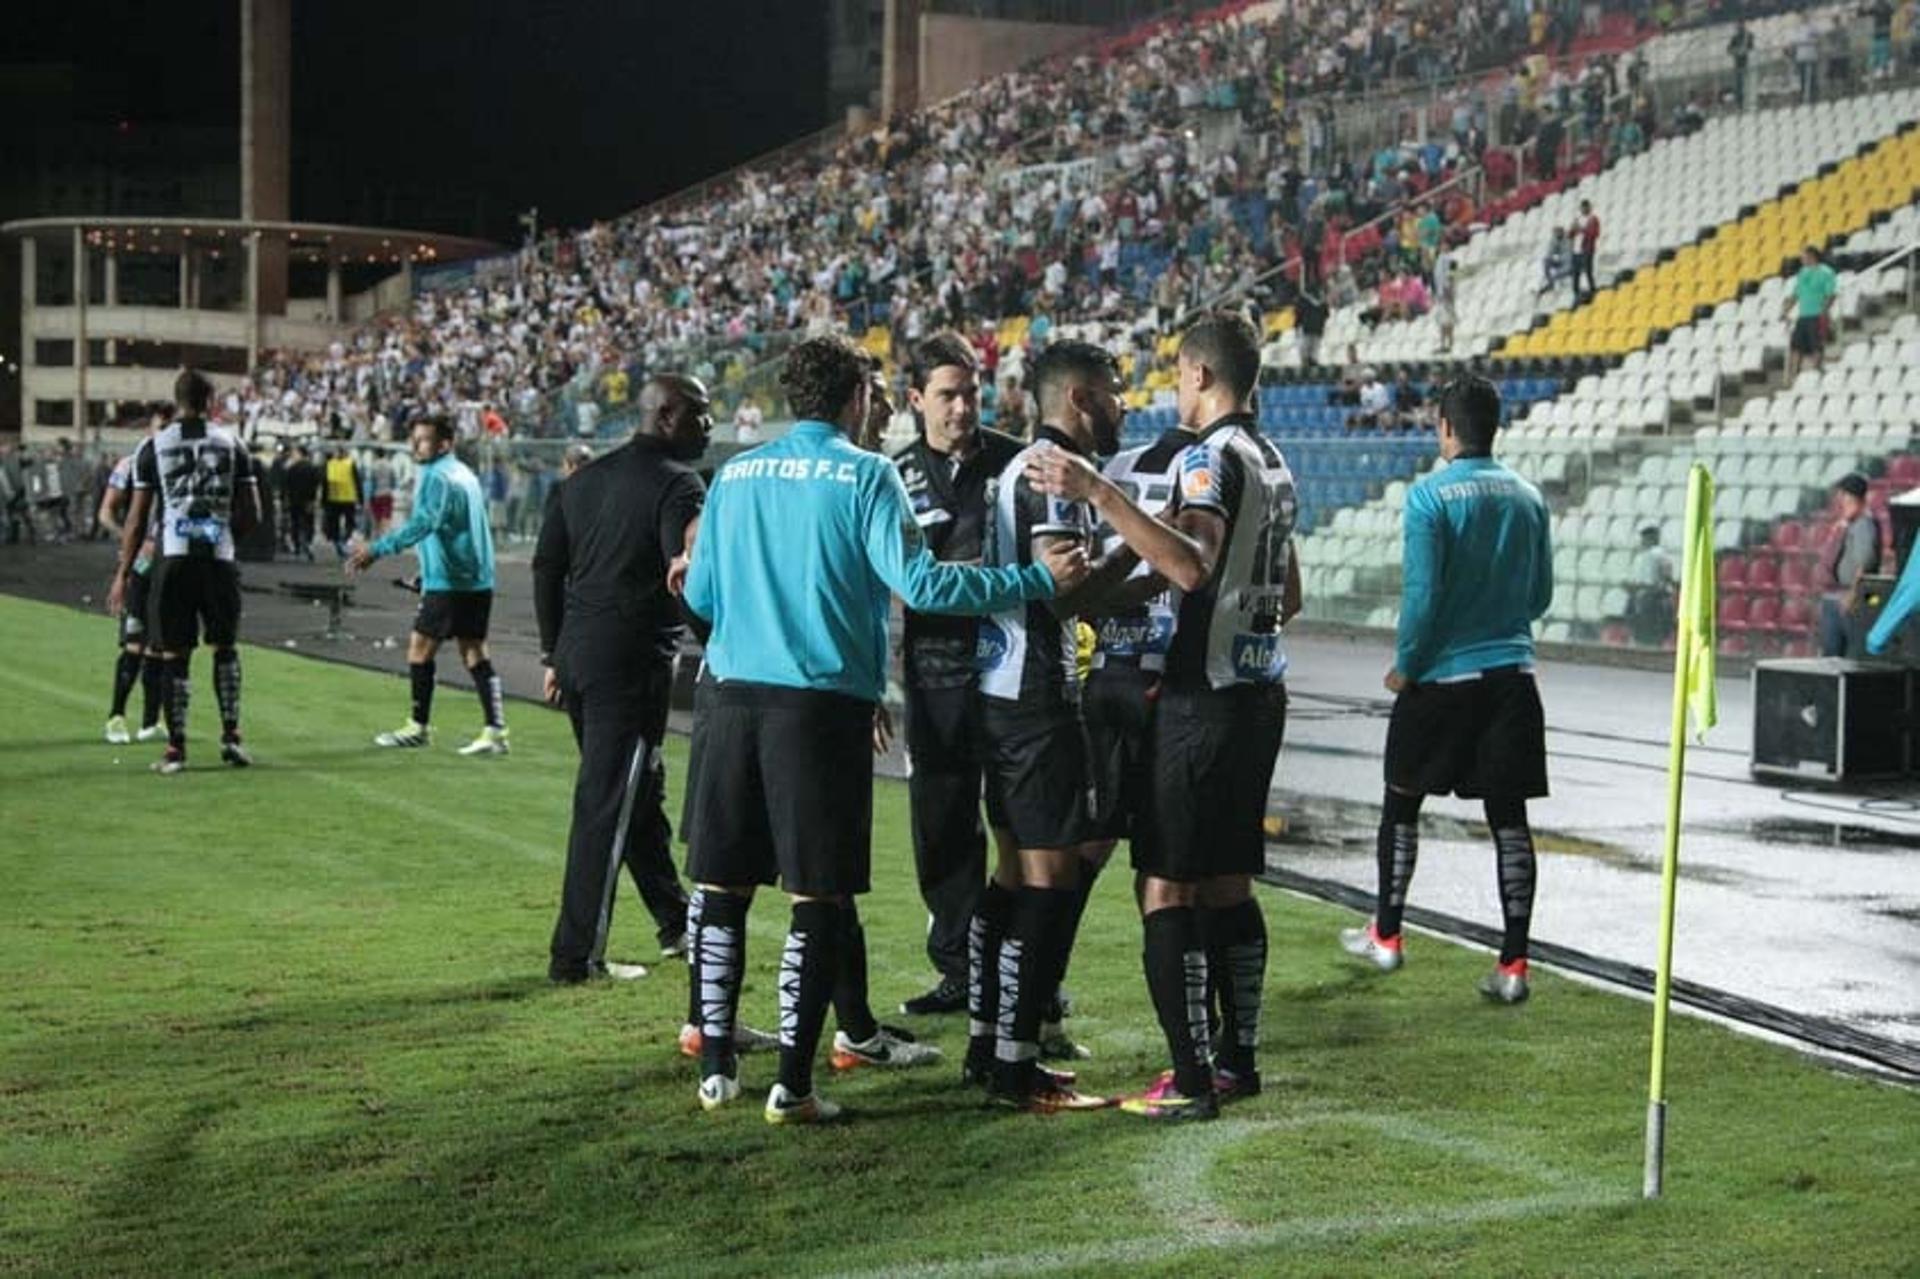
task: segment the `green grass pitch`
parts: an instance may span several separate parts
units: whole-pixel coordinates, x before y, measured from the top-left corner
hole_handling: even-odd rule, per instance
[[[261,766],[241,775],[214,764],[210,681],[197,680],[195,769],[176,779],[148,775],[153,749],[99,743],[113,642],[106,619],[0,600],[0,1272],[30,1274],[769,1274],[1915,1274],[1920,1257],[1920,1098],[1687,1018],[1675,1024],[1668,1199],[1638,1201],[1648,1022],[1645,1004],[1542,975],[1530,1006],[1487,1008],[1472,990],[1488,959],[1426,937],[1410,941],[1408,968],[1390,978],[1355,966],[1333,944],[1342,913],[1262,889],[1273,939],[1262,1055],[1268,1090],[1212,1126],[1158,1130],[1115,1112],[1040,1118],[987,1114],[949,1068],[820,1078],[855,1119],[835,1129],[773,1130],[758,1115],[773,1063],[746,1057],[742,1104],[712,1116],[698,1111],[691,1067],[671,1046],[685,1006],[684,969],[668,963],[642,982],[553,990],[542,980],[568,814],[573,747],[561,716],[520,703],[511,708],[515,752],[509,760],[459,760],[450,748],[478,719],[470,694],[442,691],[440,746],[396,758],[367,743],[405,713],[402,681],[260,650],[246,652],[246,727]],[[1162,1064],[1124,875],[1102,880],[1071,975],[1092,1089],[1138,1088]],[[927,981],[901,786],[877,782],[875,891],[866,901],[875,1003],[884,1012]],[[746,1019],[770,1025],[784,905],[768,896],[752,917]],[[614,957],[650,958],[648,921],[623,882]],[[964,1027],[949,1019],[914,1027],[957,1054]],[[670,751],[675,805],[684,751]]]

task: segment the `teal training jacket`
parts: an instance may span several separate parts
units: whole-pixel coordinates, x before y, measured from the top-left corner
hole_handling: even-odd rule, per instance
[[[491,591],[495,584],[494,555],[486,499],[475,473],[449,453],[418,468],[410,516],[406,524],[374,542],[371,548],[376,557],[385,557],[411,547],[417,551],[423,592]]]
[[[830,691],[877,703],[885,692],[889,592],[917,612],[984,615],[1054,595],[1054,582],[1044,566],[985,568],[939,562],[928,549],[897,470],[884,455],[862,451],[829,423],[802,420],[780,439],[738,456],[720,469],[711,488],[695,544],[685,596],[688,607],[713,626],[705,657],[716,679]]]
[[[1459,459],[1410,486],[1404,514],[1403,582],[1395,667],[1414,683],[1451,680],[1496,667],[1532,663],[1534,652],[1531,624],[1552,604],[1553,582],[1548,510],[1537,488],[1495,460],[1483,457]]]

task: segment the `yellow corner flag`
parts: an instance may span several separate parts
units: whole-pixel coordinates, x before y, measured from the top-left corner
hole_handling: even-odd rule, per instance
[[[1653,1025],[1643,1187],[1644,1198],[1659,1198],[1663,1185],[1665,1116],[1664,1085],[1681,813],[1688,713],[1691,709],[1696,731],[1702,734],[1716,723],[1716,573],[1712,529],[1713,480],[1704,466],[1695,463],[1688,473],[1680,599],[1678,609],[1668,788],[1667,819]]]
[[[1716,625],[1717,597],[1712,518],[1713,481],[1705,466],[1695,463],[1689,471],[1683,543],[1685,557],[1678,610],[1681,621],[1680,635],[1686,642],[1677,657],[1684,671],[1687,704],[1691,710],[1695,732],[1702,735],[1717,722],[1716,665],[1717,630]]]

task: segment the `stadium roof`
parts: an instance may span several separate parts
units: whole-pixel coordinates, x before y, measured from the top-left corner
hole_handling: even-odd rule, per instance
[[[452,262],[500,252],[501,246],[486,240],[422,231],[298,222],[81,215],[23,219],[0,224],[0,235],[24,236],[82,231],[91,246],[109,252],[177,254],[195,246],[217,251],[230,245],[238,249],[252,232],[285,240],[295,260],[348,263]]]

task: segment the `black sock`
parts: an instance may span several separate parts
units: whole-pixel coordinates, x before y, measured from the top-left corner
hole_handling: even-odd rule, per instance
[[[182,656],[167,658],[166,713],[170,747],[176,752],[184,754],[186,747],[186,733],[191,696],[190,674],[190,658]]]
[[[113,690],[110,708],[110,717],[115,718],[123,717],[133,687],[139,678],[143,660],[140,654],[123,649],[118,655],[115,666]]]
[[[433,659],[422,662],[410,662],[409,667],[411,690],[411,718],[414,723],[424,726],[430,722],[435,685],[436,665]]]
[[[143,702],[142,729],[151,727],[160,721],[165,702],[164,681],[165,670],[163,661],[151,654],[143,658],[141,666],[141,679]]]
[[[1103,867],[1096,863],[1082,861],[1078,867],[1080,879],[1075,889],[1070,917],[1066,921],[1062,952],[1058,964],[1059,975],[1055,985],[1055,993],[1049,1005],[1047,1021],[1058,1021],[1064,1011],[1058,988],[1064,984],[1072,952],[1092,891]]]
[[[841,907],[833,901],[812,900],[795,902],[779,971],[779,1018],[780,1052],[779,1081],[793,1097],[803,1097],[813,1093],[812,1067],[821,1031],[832,994],[842,936]]]
[[[1385,793],[1376,847],[1378,883],[1375,925],[1378,936],[1391,939],[1400,933],[1408,888],[1416,866],[1418,853],[1418,818],[1422,797],[1389,790]]]
[[[239,731],[241,684],[241,669],[237,649],[218,649],[213,656],[213,671],[216,696],[222,721],[223,737],[230,740],[237,739]]]
[[[469,669],[483,710],[484,721],[487,727],[495,729],[504,729],[502,685],[489,660],[484,660]]]
[[[699,924],[688,950],[691,1018],[702,1034],[702,1075],[733,1075],[736,1071],[734,1033],[745,964],[746,924],[750,898],[709,889],[697,889],[694,896]]]
[[[1207,911],[1205,925],[1209,974],[1218,999],[1220,1014],[1217,1057],[1221,1065],[1240,1074],[1255,1070],[1268,943],[1263,913],[1257,899],[1250,898],[1236,905]]]
[[[1000,952],[1007,928],[1014,893],[995,880],[990,880],[969,927],[969,970],[968,993],[969,1032],[968,1062],[984,1070],[992,1062],[999,1014],[999,972]]]
[[[857,1043],[871,1039],[878,1031],[878,1023],[869,1003],[866,937],[856,904],[850,903],[842,911],[842,933],[838,965],[832,995],[836,1021],[840,1030]]]
[[[1175,1074],[1175,1086],[1188,1098],[1212,1093],[1211,1052],[1206,1013],[1207,959],[1200,941],[1197,911],[1192,907],[1163,907],[1144,918],[1144,966],[1150,994],[1169,1047]]]
[[[1029,1087],[1039,1055],[1039,1027],[1056,988],[1064,935],[1074,908],[1075,890],[1023,886],[1013,894],[1012,908],[1000,959],[1000,992],[995,1057],[996,1086],[1010,1092]]]
[[[1524,801],[1489,801],[1485,805],[1486,818],[1494,839],[1504,928],[1500,962],[1504,964],[1527,958],[1529,951],[1531,914],[1536,882],[1536,856]]]

